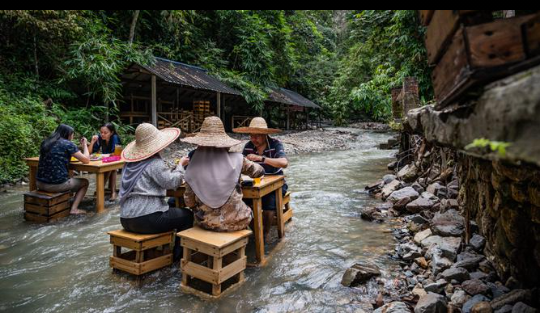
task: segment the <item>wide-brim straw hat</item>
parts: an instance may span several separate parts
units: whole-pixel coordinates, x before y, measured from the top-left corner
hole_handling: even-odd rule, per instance
[[[147,123],[142,123],[136,128],[135,135],[136,140],[128,144],[124,149],[122,153],[122,156],[126,162],[136,162],[144,160],[159,152],[171,144],[180,136],[181,132],[179,128],[166,128],[159,131],[154,125]]]
[[[281,132],[281,130],[280,129],[268,128],[267,124],[264,118],[260,117],[256,117],[251,120],[251,121],[248,127],[241,127],[233,129],[233,132],[237,133],[252,134],[272,134]]]
[[[241,143],[241,141],[232,138],[225,133],[224,127],[221,119],[215,116],[206,117],[203,122],[200,131],[194,136],[181,139],[181,141],[205,147],[228,148],[236,145]]]

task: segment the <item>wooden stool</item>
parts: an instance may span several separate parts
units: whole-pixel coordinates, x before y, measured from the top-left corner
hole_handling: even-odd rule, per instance
[[[70,199],[73,194],[69,191],[58,193],[49,193],[42,191],[36,191],[38,190],[24,193],[24,211],[25,209],[24,218],[28,221],[37,222],[41,223],[54,221],[66,217],[70,215]]]
[[[252,232],[249,230],[244,230],[233,232],[220,232],[208,231],[196,226],[192,228],[178,233],[183,249],[183,258],[181,262],[182,276],[181,288],[184,292],[193,294],[203,298],[217,299],[223,294],[222,291],[229,292],[236,288],[244,282],[244,271],[246,267],[246,263],[245,248],[248,241],[248,237]]]
[[[110,257],[110,266],[114,269],[123,271],[137,276],[171,265],[173,261],[173,256],[170,247],[174,239],[174,231],[157,234],[139,234],[126,231],[122,229],[114,231],[107,232],[110,236],[110,241],[113,246],[113,256]],[[122,247],[132,250],[122,253]],[[160,247],[163,249],[158,249]]]
[[[283,198],[283,204],[284,208],[283,215],[283,219],[284,223],[288,222],[292,218],[293,214],[293,211],[291,206],[290,205],[290,192],[287,192]]]

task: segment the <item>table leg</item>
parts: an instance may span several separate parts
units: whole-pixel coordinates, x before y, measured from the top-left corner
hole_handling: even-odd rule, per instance
[[[96,173],[96,211],[99,213],[103,211],[104,211],[104,204],[105,194],[104,196],[105,190],[104,177],[104,173]]]
[[[261,267],[266,263],[264,247],[264,242],[262,216],[262,202],[260,198],[256,199],[253,199],[254,227],[255,237],[255,243],[256,257],[258,262]]]
[[[283,238],[284,234],[284,224],[283,211],[283,207],[282,186],[275,191],[276,193],[276,206],[277,226],[278,236],[279,238]]]
[[[37,167],[35,166],[29,166],[29,191],[32,191],[37,190],[36,180],[37,172]]]

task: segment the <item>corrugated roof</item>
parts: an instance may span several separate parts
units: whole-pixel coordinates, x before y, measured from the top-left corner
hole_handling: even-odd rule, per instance
[[[170,83],[192,87],[198,89],[210,90],[223,93],[242,96],[240,92],[228,86],[216,78],[208,74],[206,70],[200,67],[190,65],[162,58],[156,57],[156,61],[153,65],[145,66],[140,66],[158,77]]]
[[[271,93],[269,95],[268,100],[270,101],[287,104],[320,109],[322,108],[310,100],[301,95],[296,92],[283,88],[273,88]]]

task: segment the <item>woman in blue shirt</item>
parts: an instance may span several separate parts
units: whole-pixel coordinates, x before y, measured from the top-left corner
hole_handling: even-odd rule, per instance
[[[72,127],[64,124],[60,124],[52,135],[43,141],[41,145],[36,184],[38,189],[43,191],[55,193],[69,191],[76,192],[75,198],[71,208],[71,214],[83,214],[87,212],[78,209],[78,205],[85,195],[88,188],[88,180],[81,178],[70,178],[68,170],[69,163],[72,156],[87,165],[90,162],[86,138],[81,138],[80,142],[83,152],[72,142],[74,131]]]
[[[110,154],[114,153],[117,146],[121,146],[121,142],[120,138],[116,132],[115,127],[112,123],[107,123],[100,127],[100,135],[94,135],[90,143],[90,147],[92,147],[92,153]],[[106,174],[105,180],[109,180],[109,189],[111,190],[111,194],[110,201],[116,200],[117,195],[116,191],[116,187],[117,171],[115,170]]]

